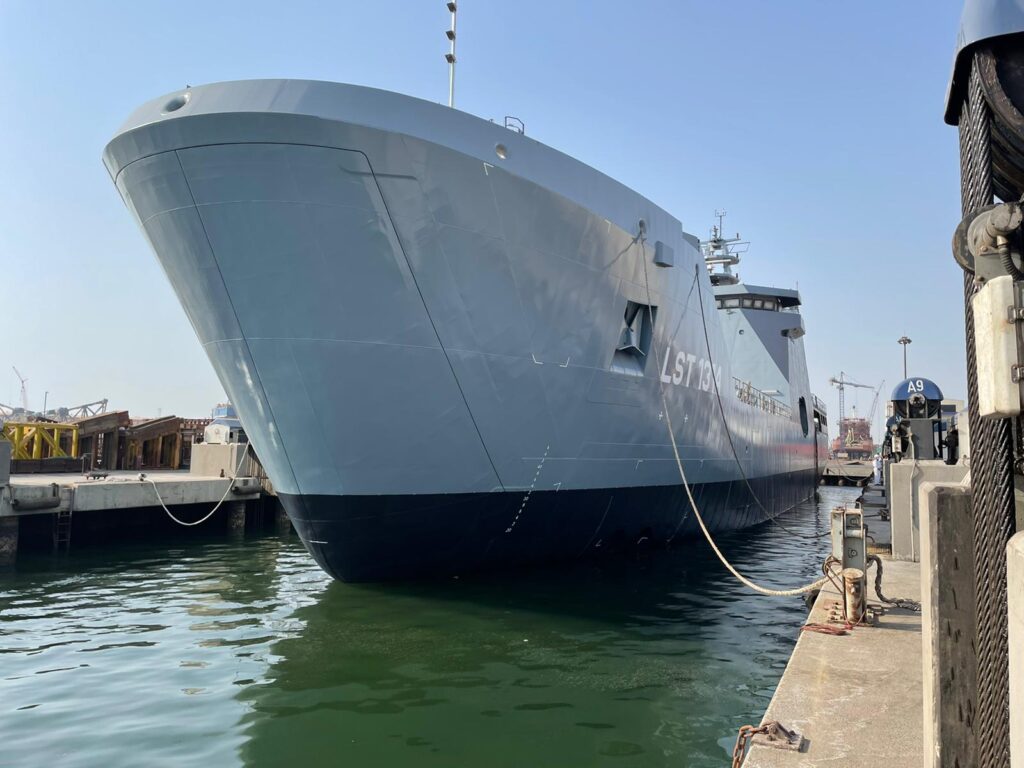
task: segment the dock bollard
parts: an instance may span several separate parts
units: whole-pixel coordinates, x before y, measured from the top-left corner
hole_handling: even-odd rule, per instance
[[[844,568],[841,573],[844,587],[844,604],[846,620],[852,624],[858,624],[864,619],[866,608],[866,575],[863,570],[856,568]]]

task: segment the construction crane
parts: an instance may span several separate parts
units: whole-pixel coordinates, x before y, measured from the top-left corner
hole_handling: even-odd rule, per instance
[[[839,394],[839,417],[841,422],[845,415],[845,403],[844,399],[846,387],[854,387],[859,388],[874,389],[874,387],[854,382],[845,378],[845,373],[841,371],[838,378],[834,377],[830,378],[829,383],[837,387]]]
[[[873,430],[873,421],[879,401],[880,394],[886,384],[884,378],[877,388],[875,394],[868,416],[867,420],[870,428]]]
[[[27,378],[21,375],[17,368],[12,365],[12,368],[20,382],[20,396],[22,408],[27,412],[28,410],[28,402],[26,386]]]

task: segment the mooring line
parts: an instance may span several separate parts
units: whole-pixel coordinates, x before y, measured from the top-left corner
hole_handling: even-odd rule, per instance
[[[242,465],[248,454],[248,445],[247,443],[233,475],[230,479],[223,495],[211,511],[201,518],[193,522],[187,522],[180,520],[169,510],[161,496],[157,483],[151,478],[144,473],[140,473],[139,478],[141,481],[148,482],[152,485],[158,501],[160,505],[169,517],[177,524],[188,527],[199,525],[209,519],[221,506],[224,502],[234,486],[234,482],[240,472]]]
[[[666,423],[678,470],[689,502],[702,532],[715,554],[728,571],[744,585],[758,593],[770,596],[794,596],[806,593],[819,588],[826,582],[826,577],[822,578],[798,588],[779,590],[764,587],[743,576],[729,561],[717,546],[696,503],[682,463],[673,429],[663,382],[658,378],[658,386]],[[646,224],[641,220],[639,232],[634,241],[641,244],[642,262],[647,298],[647,308],[651,326],[652,338],[654,333],[654,321],[646,255]],[[652,344],[655,350],[656,371],[662,370],[658,344]],[[701,299],[702,313],[702,323],[707,339],[707,328]],[[700,287],[697,292],[700,298]]]

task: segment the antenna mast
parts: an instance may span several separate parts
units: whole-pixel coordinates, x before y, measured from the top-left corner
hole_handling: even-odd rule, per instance
[[[732,285],[738,283],[740,279],[739,273],[733,273],[732,268],[739,264],[741,255],[746,252],[749,243],[741,240],[738,232],[735,238],[726,238],[724,234],[724,218],[727,212],[723,209],[715,209],[714,214],[718,221],[718,225],[712,227],[709,240],[701,242],[700,246],[710,277],[712,285]]]
[[[450,29],[446,31],[446,35],[450,43],[450,51],[444,56],[449,65],[449,93],[448,106],[454,108],[454,94],[455,72],[456,57],[455,53],[456,49],[456,27],[457,5],[456,0],[448,0],[447,7],[450,12]]]

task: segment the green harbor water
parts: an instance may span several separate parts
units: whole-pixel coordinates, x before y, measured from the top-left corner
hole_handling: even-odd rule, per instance
[[[328,580],[293,535],[226,541],[223,536],[194,537],[156,544],[84,548],[62,557],[22,557],[14,570],[0,573],[0,766],[369,766],[530,766],[723,766],[740,724],[758,722],[784,669],[806,611],[801,598],[764,598],[749,592],[723,570],[702,540],[634,557],[410,585],[347,585]],[[813,578],[828,547],[827,540],[796,536],[826,529],[829,509],[858,495],[849,489],[821,488],[822,499],[779,518],[789,531],[772,524],[720,537],[720,545],[743,572],[767,584],[787,587]]]

